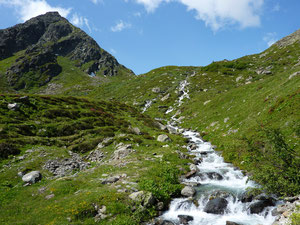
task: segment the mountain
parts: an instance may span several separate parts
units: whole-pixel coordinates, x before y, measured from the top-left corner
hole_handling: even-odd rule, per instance
[[[93,39],[80,29],[75,27],[56,12],[48,12],[50,13],[33,18],[26,22],[0,31],[0,60],[2,61],[1,80],[5,82],[11,89],[19,91],[22,90],[29,90],[35,87],[43,87],[56,77],[65,72],[65,64],[71,61],[72,66],[76,68],[78,73],[82,76],[104,76],[133,75],[133,72],[118,63],[114,57],[100,47]]]
[[[100,47],[86,34],[55,13],[48,13],[16,26],[0,31],[0,174],[0,223],[7,224],[142,224],[166,210],[172,197],[179,196],[183,186],[178,181],[179,175],[192,176],[197,172],[191,164],[199,163],[187,151],[187,146],[195,147],[180,135],[186,128],[197,131],[203,139],[212,143],[226,161],[234,164],[262,185],[263,190],[281,197],[300,195],[299,169],[300,165],[300,150],[299,146],[300,126],[299,114],[300,102],[300,30],[279,41],[263,52],[233,60],[222,60],[203,67],[188,67],[167,66],[155,69],[145,74],[136,76]],[[33,181],[25,181],[29,172]],[[176,130],[169,124],[185,128]],[[252,193],[260,193],[259,189]],[[186,204],[194,204],[189,200]]]

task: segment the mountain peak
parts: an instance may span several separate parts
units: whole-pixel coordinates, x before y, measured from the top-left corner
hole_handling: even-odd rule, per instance
[[[0,30],[0,60],[8,58],[17,54],[18,57],[10,68],[7,69],[6,73],[8,84],[17,90],[22,89],[28,86],[28,82],[24,81],[24,74],[31,73],[35,74],[35,80],[39,80],[37,85],[42,86],[49,82],[53,77],[58,75],[62,70],[60,66],[57,62],[57,57],[62,56],[76,62],[76,66],[86,73],[91,74],[96,74],[108,76],[113,76],[118,75],[120,70],[125,71],[129,75],[134,73],[118,63],[114,57],[99,46],[96,41],[80,29],[74,26],[66,19],[60,16],[58,12],[50,12],[33,18],[25,22],[6,29]],[[19,51],[25,51],[22,53]]]

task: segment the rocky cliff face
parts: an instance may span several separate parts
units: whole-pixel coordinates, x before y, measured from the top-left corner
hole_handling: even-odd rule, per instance
[[[76,62],[76,66],[80,68],[85,72],[89,74],[93,73],[97,73],[108,76],[117,76],[120,69],[124,69],[133,74],[133,72],[120,65],[114,57],[104,50],[89,36],[83,31],[75,27],[62,17],[56,12],[50,12],[45,14],[31,19],[23,24],[19,24],[8,29],[0,30],[0,61],[17,54],[17,58],[13,64],[7,69],[6,73],[8,84],[17,90],[22,89],[34,84],[40,86],[44,85],[50,81],[53,77],[58,75],[62,70],[57,61],[58,56],[67,57]]]

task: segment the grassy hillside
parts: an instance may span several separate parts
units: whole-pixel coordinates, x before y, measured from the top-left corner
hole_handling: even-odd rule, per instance
[[[93,90],[88,96],[96,98],[114,98],[136,106],[142,110],[148,100],[152,100],[152,104],[145,113],[153,117],[157,117],[169,120],[172,115],[183,120],[182,126],[196,129],[202,133],[203,137],[218,146],[218,150],[222,151],[225,159],[246,170],[252,174],[254,179],[263,184],[271,191],[280,195],[290,195],[299,194],[300,177],[297,171],[299,167],[299,156],[300,152],[299,143],[300,118],[299,111],[300,105],[299,101],[300,69],[300,47],[298,42],[290,45],[279,47],[275,45],[260,54],[246,56],[236,60],[215,62],[205,67],[164,67],[154,70],[130,80],[115,81],[109,82]],[[179,90],[180,83],[185,80],[188,82],[189,98],[185,98],[182,105],[178,106],[176,102],[181,94]],[[165,114],[170,107],[174,108],[172,112]]]
[[[187,169],[188,159],[180,159],[179,150],[185,153],[186,149],[179,147],[185,145],[185,140],[179,136],[167,134],[173,141],[166,143],[156,141],[157,136],[164,133],[156,127],[156,123],[149,117],[139,113],[136,109],[121,103],[90,100],[85,98],[42,96],[5,95],[1,94],[0,100],[0,224],[93,224],[101,217],[97,224],[138,224],[156,215],[155,207],[158,202],[164,202],[164,207],[172,196],[177,196],[181,189],[177,177]],[[144,206],[128,197],[131,193],[140,190],[152,191],[157,203]],[[76,167],[59,176],[47,168],[50,164],[72,162],[73,157],[84,166]],[[25,173],[39,169],[43,177],[41,182],[26,186],[17,173]],[[96,162],[89,158],[96,150],[100,155],[100,161]],[[15,108],[9,110],[8,105],[18,103]],[[112,183],[106,180],[113,178]]]

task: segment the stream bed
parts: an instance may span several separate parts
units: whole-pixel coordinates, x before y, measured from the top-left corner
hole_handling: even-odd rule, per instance
[[[194,147],[188,147],[190,154],[195,155],[198,160],[197,167],[197,173],[182,182],[191,186],[196,192],[193,197],[179,198],[173,200],[170,205],[169,210],[164,213],[160,218],[164,219],[165,224],[178,224],[201,225],[224,225],[228,224],[249,225],[270,225],[275,221],[275,217],[271,212],[275,207],[276,203],[275,199],[269,200],[273,203],[262,206],[261,212],[252,213],[258,208],[253,207],[253,204],[259,207],[261,202],[264,202],[268,196],[263,196],[259,199],[242,202],[243,196],[247,188],[256,187],[258,186],[246,176],[238,169],[231,164],[225,162],[219,153],[215,151],[210,143],[202,141],[198,133],[191,131],[184,131],[183,136],[189,139],[189,145]],[[212,199],[213,201],[209,203]]]

